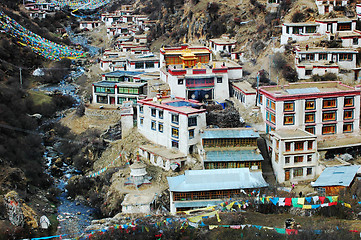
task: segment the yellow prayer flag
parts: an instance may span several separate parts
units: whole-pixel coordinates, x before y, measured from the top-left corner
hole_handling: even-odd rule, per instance
[[[344,206],[350,208],[351,208],[351,205],[347,203],[344,203]]]
[[[302,209],[312,209],[312,205],[303,205]]]
[[[298,199],[297,203],[301,205],[304,205],[305,199],[306,198],[298,198]]]

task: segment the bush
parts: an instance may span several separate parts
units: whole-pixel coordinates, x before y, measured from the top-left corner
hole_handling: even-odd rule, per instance
[[[298,11],[296,12],[292,15],[292,22],[296,23],[298,22],[302,22],[304,21],[306,17],[304,13]]]
[[[313,75],[311,78],[311,80],[316,82],[321,81],[337,81],[338,79],[337,75],[333,73],[327,73],[321,76],[319,75]]]

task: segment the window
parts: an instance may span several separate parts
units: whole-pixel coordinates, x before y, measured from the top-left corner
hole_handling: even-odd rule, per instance
[[[289,151],[291,151],[291,143],[290,142],[286,142],[285,145],[286,152]]]
[[[178,85],[183,85],[184,81],[184,79],[178,79]]]
[[[145,68],[154,68],[155,65],[154,62],[145,62]]]
[[[159,118],[162,119],[163,119],[164,111],[163,110],[159,110],[158,113]]]
[[[293,170],[294,176],[295,177],[303,176],[303,168],[296,168]]]
[[[279,146],[279,142],[280,141],[276,140],[276,147],[278,150]]]
[[[270,102],[269,107],[270,108],[273,110],[275,110],[275,102],[271,100],[268,102]]]
[[[306,54],[306,60],[314,60],[314,54]]]
[[[343,132],[346,133],[353,132],[353,123],[345,123],[343,126]]]
[[[325,121],[335,121],[336,119],[336,112],[334,111],[330,112],[323,112],[322,116],[322,120]]]
[[[142,113],[143,113],[143,106],[141,104],[139,107],[139,112]]]
[[[179,115],[171,114],[171,122],[177,124],[179,123]]]
[[[275,162],[279,163],[278,162],[279,160],[279,156],[276,152],[275,155]]]
[[[354,100],[353,102],[354,98],[355,97],[345,97],[344,102],[344,106],[347,107],[352,107],[354,104]]]
[[[285,157],[285,164],[289,164],[290,162],[290,157]]]
[[[344,119],[353,119],[353,110],[345,110],[344,113]]]
[[[307,175],[312,175],[312,168],[307,168]]]
[[[172,147],[175,148],[179,148],[179,142],[175,140],[172,140]]]
[[[197,117],[196,116],[194,117],[189,117],[188,120],[188,127],[197,126]]]
[[[262,106],[263,99],[263,95],[260,94],[259,97],[259,102]]]
[[[314,110],[315,108],[315,100],[306,100],[305,109],[308,110]]]
[[[328,125],[323,125],[322,130],[322,134],[326,135],[327,134],[335,134],[336,130],[336,124],[330,124]]]
[[[303,161],[303,156],[295,156],[294,159],[294,163],[302,163]]]
[[[284,102],[284,110],[285,112],[290,111],[294,111],[294,102],[293,101],[291,102]]]
[[[189,130],[189,139],[193,139],[194,137],[194,129],[190,129],[192,130]]]
[[[352,54],[346,53],[343,53],[339,54],[339,61],[352,61]]]
[[[305,132],[306,131],[312,134],[315,134],[315,127],[313,126],[306,126],[305,128]]]
[[[217,77],[217,83],[222,83],[222,77]]]
[[[316,26],[306,26],[305,28],[305,32],[308,33],[315,33],[316,31]]]
[[[313,141],[308,141],[307,145],[307,149],[310,150],[314,149],[313,148]]]
[[[353,38],[353,45],[358,45],[359,43],[359,39],[357,38]]]
[[[312,162],[312,155],[307,155],[307,162]]]
[[[319,56],[319,60],[327,60],[327,54],[321,54],[320,52]]]
[[[151,115],[152,117],[156,117],[156,109],[151,109]]]
[[[336,98],[331,98],[333,99],[323,99],[323,108],[335,108],[336,106]]]
[[[172,137],[177,138],[179,137],[179,129],[175,127],[172,127],[172,133],[171,131]]]
[[[315,121],[315,113],[306,113],[305,116],[305,123],[314,123]]]
[[[142,116],[140,119],[140,125],[143,126],[144,120],[144,118]]]
[[[151,128],[152,130],[156,130],[156,122],[155,121],[151,121]]]
[[[126,102],[126,98],[124,97],[118,97],[118,104],[122,104],[125,100]]]
[[[305,75],[308,76],[312,75],[312,72],[313,70],[306,69],[305,71]]]
[[[267,111],[266,114],[266,118],[268,121],[273,123],[274,125],[275,123],[275,114],[271,112]]]
[[[108,104],[108,97],[106,96],[97,96],[97,103],[103,103]]]
[[[158,123],[158,130],[159,132],[163,132],[163,123]]]
[[[284,125],[293,125],[294,123],[294,115],[285,115],[284,118]]]
[[[144,63],[142,62],[136,62],[135,65],[135,69],[143,69],[144,67]]]
[[[300,151],[304,149],[304,142],[298,141],[300,142],[295,142],[295,151]]]

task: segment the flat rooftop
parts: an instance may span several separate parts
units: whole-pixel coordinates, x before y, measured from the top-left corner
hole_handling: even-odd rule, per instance
[[[346,147],[361,146],[361,136],[359,132],[355,132],[357,133],[338,134],[334,135],[320,136],[317,139],[318,152],[319,151],[333,149],[343,148]]]
[[[361,31],[356,30],[354,31],[344,31],[338,32],[338,36],[341,38],[354,37],[360,37],[361,35]]]
[[[211,41],[215,43],[215,44],[224,45],[228,45],[232,44],[232,45],[237,43],[237,41],[232,39],[224,38],[214,38],[216,39],[212,39],[208,40]]]
[[[160,108],[166,110],[182,114],[191,114],[202,113],[206,112],[206,109],[201,109],[202,103],[201,105],[198,101],[192,100],[187,100],[183,98],[166,96],[161,98],[155,99],[151,99],[151,98],[140,100],[137,102],[140,104],[148,105],[156,108]],[[189,102],[189,104],[185,104],[185,102]],[[181,103],[176,103],[179,102]]]
[[[339,67],[337,63],[330,63],[329,61],[325,61],[323,60],[315,62],[316,61],[303,60],[298,64],[296,65],[299,67],[305,67],[306,69],[310,68],[311,69],[314,67],[318,66],[321,67],[330,67],[335,68],[335,67],[339,68]]]
[[[123,202],[121,204],[122,206],[135,205],[148,205],[152,203],[154,199],[155,195],[155,193],[140,194],[128,193],[124,198]]]
[[[165,159],[172,160],[186,160],[187,156],[179,151],[170,149],[163,146],[158,145],[154,144],[146,144],[148,145],[144,145],[140,146],[140,148],[147,151],[148,152],[154,153],[156,155],[160,156]]]
[[[170,47],[165,47],[160,49],[160,52],[165,55],[179,55],[188,52],[190,52],[194,54],[210,54],[211,52],[212,51],[208,48],[204,46],[188,45],[188,46]]]
[[[282,139],[295,139],[312,138],[316,138],[316,136],[315,135],[303,130],[296,128],[294,129],[284,129],[275,131],[270,134],[272,134],[276,135]]]
[[[319,23],[311,22],[301,22],[297,23],[283,23],[283,25],[288,26],[317,26],[321,25]]]
[[[355,88],[345,85],[338,81],[326,81],[324,82],[305,82],[289,83],[288,85],[280,86],[282,85],[270,86],[266,86],[260,87],[260,92],[266,93],[272,95],[276,98],[278,97],[299,96],[304,95],[308,96],[311,94],[316,98],[318,94],[333,93],[343,93],[352,92],[356,93],[356,92],[360,93],[360,90],[356,90]]]
[[[354,49],[348,48],[326,48],[317,47],[313,48],[309,48],[307,51],[306,48],[298,48],[300,49],[296,51],[299,53],[304,53],[302,54],[309,53],[358,53],[358,51]]]
[[[257,93],[256,89],[253,88],[251,84],[246,81],[241,81],[243,82],[232,82],[232,85],[236,87],[237,88],[238,88],[247,94],[247,93],[250,94],[255,94]]]
[[[357,19],[343,18],[331,18],[329,19],[318,19],[314,21],[319,22],[333,22],[344,23],[348,23],[354,21],[358,20]]]

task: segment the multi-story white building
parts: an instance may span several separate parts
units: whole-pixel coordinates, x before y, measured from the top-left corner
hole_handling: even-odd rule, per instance
[[[342,68],[343,69],[352,70],[356,68],[356,63],[358,51],[353,49],[335,48],[312,48],[308,49],[297,49],[295,57],[295,64],[296,70],[300,79],[309,79],[313,75],[323,75],[326,73],[333,73],[338,74]]]
[[[335,34],[339,32],[349,31],[353,31],[356,30],[356,19],[344,18],[334,18],[330,19],[319,19],[315,21],[315,22],[319,24],[318,32],[321,34]]]
[[[80,24],[79,29],[81,30],[85,29],[89,30],[93,30],[93,29],[98,27],[103,22],[99,21],[81,21]]]
[[[194,152],[196,147],[200,140],[200,130],[206,127],[206,109],[201,109],[201,105],[196,101],[175,97],[163,97],[165,98],[144,99],[138,101],[138,119],[137,123],[138,131],[151,141],[168,148],[173,148],[179,150],[181,153],[186,154]]]
[[[295,129],[280,130],[271,132],[271,144],[272,154],[271,152],[272,165],[276,178],[279,183],[309,180],[313,180],[318,172],[318,159],[316,135],[310,133],[300,129],[295,128]]]
[[[340,38],[342,47],[349,48],[357,48],[361,47],[361,31],[357,30],[352,31],[341,32],[338,34],[338,38],[339,40]]]
[[[318,136],[356,132],[359,132],[360,108],[360,101],[361,87],[354,88],[336,81],[334,82],[308,82],[292,83],[282,86],[268,86],[260,87],[259,93],[258,104],[260,107],[265,124],[265,129],[268,134],[273,130],[288,129],[297,127]]]
[[[146,98],[147,94],[147,83],[139,80],[140,76],[143,72],[118,71],[108,73],[102,75],[102,81],[98,82],[92,84],[92,95],[94,103],[112,105],[117,106],[121,106],[124,101],[132,101],[135,105],[138,100]]]
[[[205,47],[189,47],[185,45],[179,48],[171,48],[161,49],[160,62],[161,60],[161,80],[169,84],[172,95],[188,99],[195,99],[199,101],[209,101],[214,100],[220,102],[222,102],[229,97],[229,79],[238,79],[242,78],[242,66],[232,61],[215,62],[211,62],[211,50]]]

